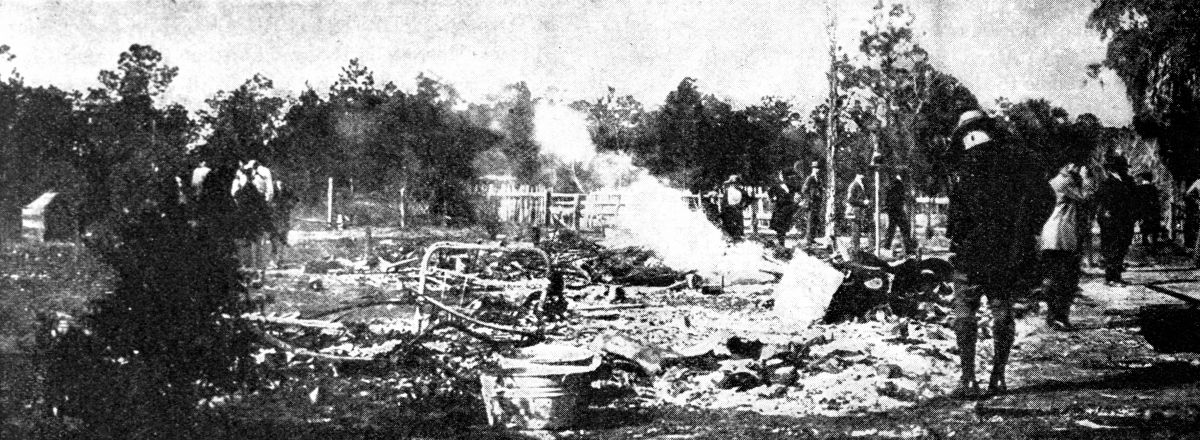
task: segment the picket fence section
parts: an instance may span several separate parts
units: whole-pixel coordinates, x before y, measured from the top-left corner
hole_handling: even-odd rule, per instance
[[[601,231],[610,224],[624,206],[621,192],[599,191],[587,193],[563,193],[548,191],[539,187],[508,185],[490,185],[480,189],[495,211],[495,218],[502,222],[524,225],[542,225],[592,231]],[[927,224],[935,229],[935,236],[944,234],[945,209],[948,201],[945,197],[916,197],[912,214],[913,232],[924,238]],[[767,230],[772,216],[773,206],[767,198],[765,188],[750,188],[753,204],[743,214],[747,232],[755,233]],[[683,195],[683,200],[692,211],[702,210],[701,195]]]

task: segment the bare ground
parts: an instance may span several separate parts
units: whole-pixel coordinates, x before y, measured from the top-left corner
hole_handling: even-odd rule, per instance
[[[720,396],[696,396],[697,405],[662,398],[649,386],[590,408],[579,430],[556,432],[509,432],[485,427],[480,416],[466,419],[469,425],[445,426],[446,413],[414,414],[389,402],[387,382],[322,371],[304,375],[307,382],[209,413],[212,435],[245,438],[380,438],[384,437],[541,438],[1048,438],[1200,438],[1200,357],[1192,353],[1157,354],[1138,333],[1136,316],[1139,306],[1181,302],[1138,284],[1200,278],[1181,258],[1150,258],[1135,248],[1129,288],[1106,288],[1090,271],[1073,315],[1080,329],[1067,333],[1047,330],[1036,312],[1024,318],[1011,366],[1009,394],[978,401],[949,400],[936,392],[953,377],[953,361],[940,360],[935,373],[920,377],[932,394],[910,401],[830,413],[808,388],[774,399],[733,395],[747,402],[730,405]],[[0,309],[6,322],[0,325],[0,407],[5,433],[27,433],[37,371],[21,354],[38,328],[33,315],[56,310],[78,314],[84,310],[87,299],[102,294],[108,281],[103,268],[76,248],[12,246],[6,246],[0,282]],[[650,307],[623,311],[602,317],[575,318],[557,338],[586,346],[604,335],[620,334],[663,347],[685,347],[721,330],[750,339],[781,341],[808,336],[812,330],[781,328],[765,305],[770,286],[751,286],[714,296],[687,291],[667,294],[639,288],[632,296]],[[268,279],[265,289],[277,291],[276,310],[323,306],[371,288],[361,275],[332,276],[326,283],[337,287],[315,293],[303,288],[310,276],[283,271]],[[359,247],[350,232],[344,237],[307,237],[286,254],[284,265],[335,254],[353,255]],[[341,391],[315,403],[302,398],[313,382]],[[850,328],[883,329],[895,323],[884,320],[830,326],[822,331],[837,332]],[[851,396],[876,379],[864,376],[838,385]],[[402,237],[406,240],[470,239],[470,232]],[[922,343],[952,355],[946,341],[920,332]],[[1195,294],[1195,284],[1184,282],[1165,286],[1184,294]],[[890,343],[874,340],[872,350],[886,354]],[[462,412],[482,412],[482,405]]]

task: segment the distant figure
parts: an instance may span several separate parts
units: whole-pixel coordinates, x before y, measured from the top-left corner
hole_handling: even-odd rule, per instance
[[[799,207],[797,203],[797,191],[789,184],[791,175],[790,170],[787,175],[782,172],[777,173],[775,184],[768,189],[768,196],[773,204],[773,209],[769,226],[776,234],[778,244],[781,248],[786,247],[786,235],[793,227],[795,223],[794,217]]]
[[[722,229],[732,242],[740,242],[744,235],[744,220],[743,211],[750,201],[749,195],[741,184],[740,176],[733,174],[723,183],[720,195],[721,210],[720,214]]]
[[[1136,205],[1133,198],[1134,184],[1131,177],[1127,174],[1128,164],[1124,157],[1117,155],[1106,158],[1104,178],[1100,182],[1096,196],[1098,204],[1097,218],[1100,225],[1101,239],[1101,249],[1104,259],[1106,285],[1117,287],[1128,286],[1123,279],[1124,261],[1132,241],[1134,224],[1136,217]]]
[[[284,185],[279,179],[274,180],[275,189],[273,199],[270,203],[274,225],[268,233],[272,246],[272,253],[273,257],[277,256],[279,247],[288,245],[288,234],[291,228],[291,212],[298,203],[299,199],[289,186]]]
[[[894,232],[899,232],[902,244],[906,252],[912,253],[916,246],[911,231],[911,220],[908,214],[907,205],[908,193],[907,186],[901,173],[895,173],[893,178],[885,193],[884,202],[885,213],[888,219],[887,228],[884,239],[880,245],[890,249]]]
[[[275,188],[273,176],[269,168],[259,164],[257,160],[252,159],[241,164],[231,184],[230,192],[238,207],[240,220],[244,229],[247,233],[245,238],[255,241],[264,234],[268,234],[274,227],[271,205],[274,199]]]
[[[814,238],[824,233],[823,203],[824,199],[824,183],[821,176],[819,162],[813,161],[811,165],[811,172],[803,181],[800,192],[800,203],[803,209],[802,219],[804,220],[803,233],[806,246],[812,246]]]
[[[1080,169],[1075,163],[1070,163],[1061,168],[1059,172],[1049,183],[1055,194],[1056,202],[1053,212],[1043,226],[1039,238],[1039,243],[1045,275],[1043,287],[1048,308],[1046,319],[1047,325],[1051,328],[1063,331],[1073,330],[1070,320],[1070,308],[1079,283],[1080,273],[1079,241],[1080,235],[1078,229],[1082,223],[1079,218],[1084,203],[1091,198],[1095,189],[1094,182],[1085,182],[1085,176],[1080,174]]]
[[[269,202],[273,200],[275,188],[271,170],[265,166],[261,166],[257,160],[251,159],[240,164],[240,173],[237,174],[232,184],[231,193],[236,196],[239,191],[247,185],[251,185],[256,190],[264,197],[265,201]]]
[[[850,232],[851,236],[850,245],[851,250],[859,249],[862,231],[862,224],[865,220],[866,214],[866,210],[870,205],[870,201],[867,196],[863,183],[864,174],[858,172],[852,181],[848,186],[845,201],[845,218],[850,227]]]
[[[1197,266],[1200,267],[1200,179],[1196,179],[1185,192],[1184,197],[1184,206],[1185,210],[1184,225],[1184,235],[1185,247],[1193,250],[1193,257]]]
[[[993,318],[994,352],[988,393],[1006,392],[1005,370],[1015,337],[1015,324],[1012,305],[1014,298],[1026,288],[1026,282],[1036,274],[1036,235],[1042,219],[1035,216],[1037,189],[1042,179],[1031,171],[1036,169],[1028,153],[1005,138],[1005,133],[986,113],[973,109],[961,115],[952,137],[964,151],[950,191],[947,234],[951,241],[952,263],[955,267],[954,326],[959,351],[961,372],[960,383],[951,395],[959,397],[976,397],[980,395],[975,365],[978,324],[976,317],[983,296],[988,298]]]
[[[1078,218],[1079,251],[1083,267],[1090,268],[1101,267],[1102,263],[1095,242],[1094,227],[1098,208],[1095,193],[1095,188],[1093,188],[1093,196],[1084,201],[1079,207]],[[1091,165],[1079,166],[1079,173],[1085,181],[1093,185],[1098,185],[1104,174],[1102,167]]]
[[[207,161],[201,161],[199,165],[194,169],[192,170],[190,183],[193,196],[198,200],[202,193],[205,180],[212,170],[208,165]]]
[[[1142,244],[1153,251],[1156,246],[1167,239],[1166,230],[1162,225],[1162,211],[1160,193],[1153,182],[1154,176],[1149,172],[1142,172],[1137,175],[1137,184],[1134,189],[1134,198],[1140,205],[1138,220]]]
[[[240,163],[229,187],[236,206],[235,222],[239,236],[249,247],[248,261],[244,262],[257,273],[260,281],[265,278],[265,270],[268,266],[261,247],[273,237],[277,237],[276,224],[272,205],[274,201],[276,188],[273,175],[270,169],[260,164],[257,160],[252,159]]]

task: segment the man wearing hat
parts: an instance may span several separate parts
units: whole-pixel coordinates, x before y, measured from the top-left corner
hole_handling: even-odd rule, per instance
[[[1128,163],[1124,157],[1119,155],[1109,155],[1105,162],[1105,174],[1096,193],[1098,208],[1097,216],[1101,234],[1101,250],[1104,260],[1106,286],[1123,287],[1128,285],[1122,279],[1125,258],[1132,241],[1135,221],[1134,202],[1133,198],[1135,185],[1128,173]]]
[[[952,261],[955,267],[954,325],[960,356],[961,378],[953,394],[960,397],[975,397],[981,394],[975,375],[975,358],[978,326],[976,316],[982,297],[987,297],[993,314],[994,353],[988,393],[1002,393],[1006,390],[1005,369],[1015,336],[1013,301],[1025,287],[1025,282],[1036,275],[1036,236],[1042,219],[1036,215],[1032,198],[1041,179],[1027,153],[1007,140],[1006,132],[981,110],[969,110],[962,115],[953,134],[953,141],[963,150],[950,193],[947,232],[951,241]]]
[[[805,221],[804,229],[805,245],[811,246],[815,237],[823,233],[824,229],[823,218],[823,198],[824,184],[821,177],[819,162],[813,160],[810,173],[804,180],[801,186],[800,197],[802,197],[801,204],[804,211],[801,215]]]

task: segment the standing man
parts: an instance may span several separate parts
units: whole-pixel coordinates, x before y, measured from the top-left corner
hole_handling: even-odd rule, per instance
[[[870,205],[870,201],[865,190],[863,183],[864,176],[861,172],[857,172],[853,180],[849,185],[847,189],[845,201],[845,217],[850,226],[851,232],[850,250],[859,249],[860,244],[862,224],[866,215],[866,210]]]
[[[777,235],[778,244],[780,248],[786,247],[786,235],[793,227],[795,223],[794,218],[798,209],[796,193],[789,183],[791,180],[782,171],[777,174],[775,184],[768,191],[768,195],[772,203],[773,208],[769,226]]]
[[[724,182],[721,193],[721,210],[720,214],[722,227],[731,242],[741,242],[744,235],[744,223],[743,210],[749,203],[750,198],[741,184],[740,175],[733,174]]]
[[[959,384],[952,394],[959,397],[977,397],[981,394],[975,374],[975,358],[978,327],[976,315],[982,297],[987,296],[993,315],[994,354],[989,384],[989,395],[1006,392],[1005,370],[1015,335],[1013,298],[1026,287],[1023,282],[1036,273],[1036,235],[1042,221],[1034,214],[1037,185],[1041,179],[1025,151],[1007,141],[1004,130],[981,110],[970,110],[960,116],[953,138],[964,150],[950,193],[948,219],[948,230],[955,269],[954,325],[960,358],[961,375]]]
[[[190,183],[192,192],[189,196],[198,201],[201,195],[204,183],[207,177],[212,171],[205,160],[201,160],[198,166],[192,170]]]
[[[1056,176],[1048,182],[1055,194],[1056,202],[1053,212],[1043,226],[1039,238],[1039,243],[1045,274],[1043,289],[1048,308],[1046,318],[1046,322],[1049,328],[1069,332],[1073,327],[1070,322],[1070,309],[1079,284],[1080,273],[1079,244],[1080,235],[1078,228],[1082,223],[1079,218],[1083,205],[1092,195],[1096,186],[1080,172],[1080,168],[1074,163],[1069,163],[1061,168]]]
[[[802,199],[800,203],[804,208],[804,237],[806,246],[811,246],[815,238],[824,232],[823,215],[822,209],[824,202],[823,198],[824,186],[821,176],[819,162],[813,161],[811,165],[811,173],[804,179],[801,189],[800,195]]]
[[[1134,190],[1134,198],[1140,205],[1140,210],[1138,218],[1142,244],[1153,252],[1160,243],[1166,240],[1166,231],[1162,224],[1162,210],[1160,193],[1153,182],[1154,176],[1151,172],[1143,171],[1137,175],[1137,184]]]
[[[906,252],[910,253],[914,252],[915,244],[911,232],[910,219],[907,212],[907,201],[908,195],[907,186],[900,172],[896,172],[886,191],[884,199],[884,207],[887,218],[887,230],[881,243],[886,248],[891,248],[893,233],[899,231],[902,244]]]
[[[1200,237],[1196,237],[1200,234],[1200,179],[1197,179],[1189,186],[1184,195],[1184,236],[1185,248],[1192,249],[1195,262],[1197,267],[1200,267]]]
[[[1128,286],[1122,278],[1125,258],[1132,241],[1136,209],[1133,197],[1134,191],[1134,183],[1128,173],[1128,165],[1124,156],[1114,155],[1106,159],[1105,172],[1096,195],[1098,203],[1097,219],[1100,225],[1101,239],[1101,250],[1104,260],[1106,286],[1123,287]]]

